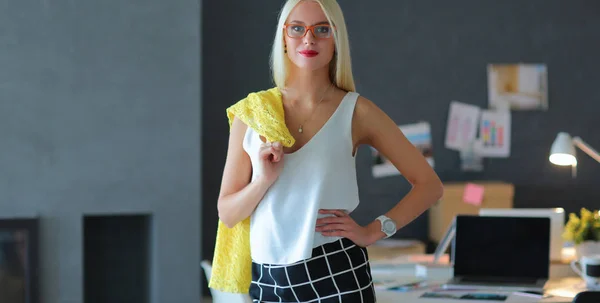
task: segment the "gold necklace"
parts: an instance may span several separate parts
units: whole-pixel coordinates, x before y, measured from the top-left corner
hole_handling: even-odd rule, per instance
[[[312,118],[313,115],[317,108],[323,100],[324,98],[324,97],[331,87],[333,87],[333,83],[331,83],[331,84],[326,90],[323,94],[320,100],[315,107],[308,118],[302,123],[299,126],[298,131],[299,133],[303,133],[303,126],[308,120]]]

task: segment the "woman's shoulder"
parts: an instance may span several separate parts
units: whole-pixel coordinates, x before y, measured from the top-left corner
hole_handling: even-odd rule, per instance
[[[259,101],[262,99],[274,99],[281,98],[281,92],[279,88],[277,87],[270,87],[272,88],[267,88],[260,90],[252,91],[247,94],[246,97],[242,98],[242,99],[237,101],[237,103],[247,101],[254,101],[258,100]]]
[[[285,124],[285,116],[282,101],[281,91],[276,87],[268,89],[249,93],[247,97],[230,106],[227,110],[228,117],[231,125],[235,116],[248,126],[267,138],[271,141],[280,141],[287,147],[292,146],[295,141]]]
[[[377,105],[372,101],[368,98],[356,92],[358,95],[355,107],[355,116],[362,117],[368,116],[371,112],[372,113],[378,109],[379,109]]]
[[[267,89],[261,90],[248,93],[246,97],[238,100],[227,108],[227,112],[230,113],[237,111],[242,111],[255,110],[258,108],[277,108],[281,105],[282,97],[280,90],[276,87]]]
[[[353,120],[353,127],[356,127],[358,129],[377,129],[372,126],[379,125],[383,121],[388,119],[387,115],[377,104],[367,97],[361,95],[357,99],[354,111]]]
[[[237,100],[228,106],[226,110],[227,114],[233,114],[237,111],[250,109],[258,106],[266,100],[269,101],[280,99],[280,93],[276,86],[275,88],[271,88],[249,92],[246,96],[242,98]]]

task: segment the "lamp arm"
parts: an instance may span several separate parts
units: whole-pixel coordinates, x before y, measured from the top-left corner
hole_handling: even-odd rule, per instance
[[[600,153],[594,149],[586,143],[579,137],[574,137],[573,139],[573,143],[579,148],[587,154],[598,162],[600,163]]]
[[[452,220],[444,236],[436,248],[435,252],[434,253],[434,258],[432,263],[439,263],[439,261],[442,256],[445,252],[446,250],[451,244],[454,239],[454,238],[456,231],[456,215]]]

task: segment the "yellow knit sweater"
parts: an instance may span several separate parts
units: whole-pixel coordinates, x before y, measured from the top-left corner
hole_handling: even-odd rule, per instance
[[[250,216],[230,229],[219,220],[213,261],[211,278],[209,282],[209,287],[226,292],[237,293],[248,293],[251,279],[250,233]],[[263,136],[270,142],[280,141],[284,147],[292,147],[295,140],[286,126],[282,98],[279,89],[275,87],[264,91],[250,93],[247,97],[226,109],[230,129],[235,116],[259,134]]]

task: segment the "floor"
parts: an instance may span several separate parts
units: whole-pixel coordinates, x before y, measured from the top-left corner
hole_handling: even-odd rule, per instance
[[[202,303],[212,303],[212,299],[209,297],[204,297]]]

